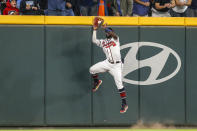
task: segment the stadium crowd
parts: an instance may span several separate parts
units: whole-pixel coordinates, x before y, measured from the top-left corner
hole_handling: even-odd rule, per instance
[[[148,16],[157,17],[197,17],[197,0],[0,0],[0,8],[1,10],[0,15],[38,15],[61,16],[139,16],[150,17]]]

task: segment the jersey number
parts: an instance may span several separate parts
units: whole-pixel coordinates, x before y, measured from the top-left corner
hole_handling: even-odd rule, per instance
[[[103,47],[108,48],[112,46],[115,47],[116,45],[116,43],[112,41],[108,43],[103,45]]]

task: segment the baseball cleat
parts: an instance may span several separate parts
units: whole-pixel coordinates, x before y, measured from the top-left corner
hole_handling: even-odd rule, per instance
[[[125,113],[127,111],[128,107],[128,105],[124,104],[122,104],[120,111],[120,113]]]
[[[98,84],[97,82],[94,88],[92,90],[93,92],[97,91],[99,87],[102,83],[102,80],[99,80]]]

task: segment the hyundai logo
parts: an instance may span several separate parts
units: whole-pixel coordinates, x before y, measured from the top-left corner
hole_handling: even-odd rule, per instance
[[[179,71],[181,67],[181,60],[179,56],[175,51],[168,47],[157,43],[149,42],[136,42],[132,43],[129,43],[121,46],[121,50],[128,48],[130,48],[124,59],[123,76],[123,82],[130,83],[128,84],[143,85],[151,85],[161,83],[166,81],[174,77]],[[140,81],[132,80],[124,77],[126,76],[130,73],[144,67],[150,67],[151,71],[150,75],[148,77],[145,81]],[[160,48],[162,49],[162,51],[155,55],[146,59],[142,60],[137,60],[137,54],[140,48],[144,46],[146,46]],[[170,54],[171,54],[175,57],[177,62],[176,69],[171,73],[169,75],[162,78],[158,78],[158,77],[163,69],[168,59]]]

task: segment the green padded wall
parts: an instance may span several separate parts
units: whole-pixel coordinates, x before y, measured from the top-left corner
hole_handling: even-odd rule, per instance
[[[49,125],[90,125],[92,120],[91,113],[91,99],[92,99],[91,95],[90,84],[91,84],[90,79],[89,68],[91,64],[91,29],[90,27],[74,26],[47,26],[46,29],[46,91],[46,123]]]
[[[124,84],[127,94],[127,99],[129,107],[128,111],[124,114],[119,114],[121,104],[121,100],[116,86],[114,82],[113,77],[107,72],[99,75],[100,79],[104,80],[101,86],[101,87],[98,91],[93,94],[93,124],[96,125],[130,125],[134,123],[138,120],[138,86],[125,83]],[[123,45],[129,43],[138,41],[138,27],[113,27],[113,28],[119,37],[120,39],[120,44]],[[93,63],[91,64],[96,64],[97,62],[102,61],[106,59],[104,54],[101,48],[96,46],[97,45],[93,44]],[[100,30],[97,32],[98,39],[105,38],[105,34],[104,31]],[[122,57],[124,58],[127,54],[129,50],[129,48],[121,51]],[[136,73],[133,77],[133,79],[138,79],[138,73]]]
[[[141,107],[141,118],[145,123],[149,123],[158,122],[170,124],[174,123],[175,124],[185,124],[185,71],[184,73],[185,67],[185,27],[140,27],[140,41],[151,42],[157,43],[166,46],[162,47],[146,46],[141,47],[140,52],[140,80],[143,81],[147,80],[152,81],[158,80],[168,76],[175,71],[176,67],[178,66],[178,62],[172,52],[165,48],[168,47],[175,51],[180,57],[181,61],[181,67],[179,71],[175,76],[168,80],[161,83],[149,85],[151,83],[140,86],[141,90],[140,95],[141,99],[140,103]],[[150,75],[149,74],[153,72],[153,76],[149,80]],[[158,76],[156,72],[161,69],[162,69]],[[161,53],[166,54],[166,50],[168,55],[161,55]],[[153,57],[158,57],[156,58],[153,61]],[[152,64],[150,69],[150,64]],[[164,64],[161,63],[164,62]]]
[[[129,108],[125,114],[119,114],[121,102],[120,97],[112,76],[108,73],[101,73],[100,78],[104,81],[100,89],[96,92],[92,94],[93,83],[88,69],[94,64],[105,59],[102,49],[91,43],[92,37],[92,28],[89,26],[62,26],[12,25],[0,25],[0,82],[0,126],[77,126],[84,126],[88,125],[95,126],[122,126],[135,124],[139,119],[146,123],[151,123],[158,122],[166,124],[188,124],[196,125],[197,117],[195,100],[197,95],[195,75],[196,76],[196,39],[195,35],[197,32],[197,27],[188,27],[134,26],[114,26],[113,28],[120,38],[122,59],[126,57],[123,72],[129,72],[124,77],[124,85],[126,89]],[[177,56],[180,57],[181,63],[180,69],[177,74],[168,80],[161,83],[151,84],[149,83],[164,78],[174,72],[178,65]],[[161,70],[155,79],[151,79],[150,73]],[[98,30],[98,38],[105,38],[104,31]],[[150,78],[148,84],[141,84]],[[166,49],[168,54],[162,54]],[[125,81],[125,79],[132,80],[132,82]],[[136,66],[136,70],[131,70]]]
[[[21,26],[1,25],[0,28],[0,74],[0,125],[10,125],[8,126],[17,125],[44,125],[44,64],[44,56],[43,52],[44,48],[44,33],[43,26]]]
[[[196,77],[197,71],[197,63],[196,59],[197,55],[196,48],[197,50],[197,43],[196,45],[197,39],[196,35],[197,31],[197,28],[195,27],[187,27],[186,30],[187,31],[186,38],[186,64],[187,62],[186,71],[186,83],[187,91],[186,89],[187,103],[187,120],[187,124],[197,124],[197,107],[196,103],[197,95],[197,87],[196,89],[197,83]]]

